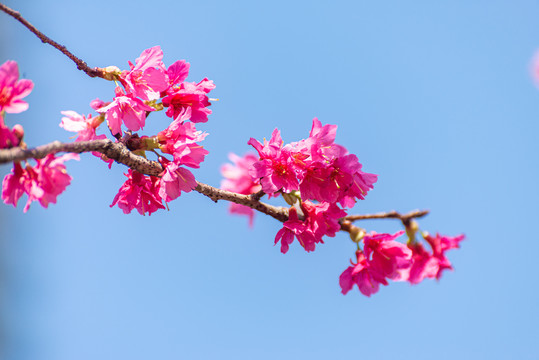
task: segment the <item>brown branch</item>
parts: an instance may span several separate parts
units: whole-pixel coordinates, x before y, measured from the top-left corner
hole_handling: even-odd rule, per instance
[[[401,214],[395,211],[384,212],[380,213],[360,215],[350,215],[345,217],[344,220],[353,221],[359,220],[378,219],[385,219],[392,218],[401,220],[405,224],[410,222],[414,218],[420,218],[425,216],[430,212],[427,210],[415,210],[405,214]]]
[[[160,176],[164,169],[160,163],[156,161],[152,161],[140,156],[133,154],[123,143],[116,143],[108,139],[85,141],[70,143],[62,143],[57,141],[31,149],[23,149],[19,147],[15,148],[0,150],[0,164],[25,160],[31,158],[41,159],[49,154],[62,152],[79,153],[95,151],[103,154],[107,157],[127,166],[132,169],[147,175]],[[265,214],[269,215],[282,222],[288,220],[288,209],[274,206],[260,202],[258,198],[251,195],[244,195],[219,189],[203,183],[197,182],[197,186],[194,190],[210,198],[215,202],[219,200],[224,200],[247,206]]]
[[[101,153],[107,157],[127,166],[132,169],[144,174],[154,176],[160,176],[164,169],[159,162],[149,160],[132,152],[122,143],[112,141],[108,139],[85,141],[69,143],[62,143],[57,141],[30,149],[23,149],[19,147],[0,150],[0,164],[25,160],[31,158],[40,159],[52,153],[64,152],[79,153],[95,151]],[[194,190],[206,196],[215,202],[219,200],[224,200],[247,206],[272,217],[282,222],[288,220],[288,209],[274,206],[258,201],[265,193],[261,192],[249,195],[244,195],[216,188],[203,183],[197,182],[197,186]],[[401,220],[406,227],[412,219],[422,217],[428,214],[428,210],[416,210],[405,214],[401,214],[395,211],[372,214],[346,216],[341,221],[341,230],[349,232],[356,227],[351,223],[356,220],[377,219],[385,219],[392,218]]]
[[[44,43],[49,44],[61,52],[74,62],[77,66],[77,69],[84,71],[88,76],[93,77],[98,77],[105,78],[105,73],[103,69],[97,67],[95,68],[91,68],[82,60],[69,51],[68,51],[66,47],[56,42],[45,35],[25,19],[24,19],[20,13],[10,8],[5,5],[0,3],[0,10],[11,16],[17,20],[21,23],[33,33]]]

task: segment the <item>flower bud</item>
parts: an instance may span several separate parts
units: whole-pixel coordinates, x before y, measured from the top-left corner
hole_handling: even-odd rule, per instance
[[[13,126],[13,133],[17,138],[21,142],[24,136],[24,130],[22,126],[23,125],[17,124]]]

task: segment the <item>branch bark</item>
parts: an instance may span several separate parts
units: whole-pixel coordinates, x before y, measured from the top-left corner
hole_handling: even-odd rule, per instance
[[[0,3],[0,10],[11,16],[17,20],[33,33],[44,43],[49,44],[64,54],[76,64],[78,69],[85,72],[88,76],[92,77],[96,77],[105,78],[105,73],[103,69],[97,67],[93,68],[89,67],[84,61],[77,57],[72,53],[64,46],[51,39],[40,31],[23,17],[19,12],[12,9],[3,4]]]
[[[25,149],[18,147],[0,150],[0,164],[24,160],[32,158],[39,159],[43,158],[49,154],[64,152],[71,153],[98,152],[115,161],[143,174],[159,177],[164,170],[161,164],[156,161],[149,160],[132,152],[122,142],[114,142],[108,139],[65,143],[57,141],[30,149]],[[263,192],[249,195],[244,195],[216,188],[197,181],[197,186],[194,190],[206,196],[215,202],[219,200],[224,200],[243,205],[273,217],[281,222],[288,220],[288,209],[283,207],[277,207],[259,201],[264,194]],[[391,218],[401,220],[406,227],[413,218],[419,218],[428,214],[428,210],[417,210],[404,214],[394,211],[373,214],[357,215],[350,215],[341,220],[341,230],[349,232],[352,227],[352,222],[357,220],[376,219],[387,219]]]

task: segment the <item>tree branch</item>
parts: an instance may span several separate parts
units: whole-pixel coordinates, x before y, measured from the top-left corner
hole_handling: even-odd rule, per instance
[[[25,160],[30,158],[41,159],[49,154],[63,152],[73,153],[98,152],[115,161],[143,174],[154,176],[160,176],[164,169],[159,162],[146,159],[133,153],[121,142],[114,142],[108,139],[65,143],[57,141],[30,149],[25,149],[18,147],[0,150],[0,164]],[[194,190],[206,196],[215,202],[219,200],[224,200],[243,205],[273,217],[281,222],[288,221],[288,209],[283,207],[277,207],[259,201],[264,194],[262,191],[248,196],[216,188],[203,183],[197,182],[197,186]],[[352,222],[357,220],[394,218],[402,221],[406,227],[413,218],[419,218],[428,214],[428,210],[416,210],[405,214],[401,214],[395,211],[372,214],[346,216],[341,221],[341,230],[349,232],[353,227]]]
[[[392,218],[401,220],[403,223],[407,223],[414,218],[420,218],[425,216],[430,212],[427,210],[415,210],[405,214],[401,214],[395,211],[384,212],[372,214],[358,215],[350,215],[345,217],[344,220],[354,221],[358,220],[379,219],[385,219]]]
[[[105,78],[105,72],[100,68],[91,68],[82,60],[69,51],[68,51],[66,47],[56,42],[45,35],[25,19],[24,19],[20,13],[10,8],[5,5],[0,3],[0,10],[11,16],[17,20],[21,23],[33,33],[44,43],[49,44],[61,52],[74,62],[77,65],[77,69],[84,71],[88,76],[93,77],[98,77]]]

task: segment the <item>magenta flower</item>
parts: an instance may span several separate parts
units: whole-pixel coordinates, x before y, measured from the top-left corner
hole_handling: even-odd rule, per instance
[[[18,64],[14,61],[7,61],[0,66],[0,112],[4,111],[8,113],[19,113],[28,109],[28,103],[27,103],[21,99],[30,94],[33,88],[33,83],[31,80],[23,79],[19,80]]]
[[[400,281],[408,281],[412,284],[418,284],[426,278],[435,278],[440,268],[440,262],[438,258],[432,256],[430,252],[425,249],[421,243],[408,244],[408,246],[412,252],[412,263],[410,267],[399,270],[399,276],[393,280]]]
[[[392,235],[390,234],[377,234],[373,232],[367,235],[363,238],[365,255],[369,263],[373,276],[381,282],[384,278],[394,279],[399,277],[399,270],[410,267],[412,263],[412,251],[404,244],[393,240],[405,233],[404,231],[400,231]]]
[[[185,81],[188,76],[189,71],[190,67],[190,64],[184,60],[178,60],[168,67],[167,72],[169,80],[170,87],[178,86]]]
[[[169,202],[177,198],[181,195],[181,191],[186,192],[192,191],[197,185],[194,175],[188,170],[179,166],[179,165],[174,162],[166,162],[165,169],[161,174],[161,178],[159,181],[159,195],[165,202]]]
[[[159,46],[156,46],[143,51],[139,58],[137,58],[135,66],[130,62],[131,71],[122,71],[120,78],[126,89],[127,93],[145,100],[156,100],[160,98],[160,92],[166,90],[169,86],[169,81],[166,69],[162,61],[163,53]]]
[[[316,239],[314,234],[307,224],[303,221],[299,220],[296,209],[293,206],[289,211],[289,220],[285,221],[282,229],[279,230],[275,238],[275,245],[281,240],[281,251],[284,255],[289,250],[289,246],[293,241],[295,236],[297,239],[301,246],[308,252],[315,250]]]
[[[191,116],[190,120],[195,123],[208,121],[208,116],[213,112],[206,107],[211,105],[207,94],[216,87],[213,82],[205,78],[197,84],[194,83],[184,82],[178,87],[180,88],[175,87],[168,89],[168,95],[162,99],[163,106],[168,107],[166,115],[174,119],[176,119],[185,112],[188,107],[191,111]],[[180,80],[183,75],[178,75]]]
[[[310,228],[315,235],[317,242],[323,242],[321,237],[325,236],[334,237],[341,228],[339,220],[347,215],[345,211],[339,208],[336,204],[324,203],[315,204],[307,200],[302,202],[302,208],[305,212],[306,220]]]
[[[400,270],[400,274],[397,280],[410,282],[412,284],[418,284],[426,278],[435,278],[439,280],[442,274],[443,270],[452,269],[452,265],[445,255],[445,251],[459,247],[459,243],[464,239],[464,235],[453,237],[440,236],[438,233],[434,238],[428,234],[424,234],[424,238],[432,248],[432,252],[427,251],[422,244],[415,242],[408,246],[412,251],[412,263],[410,267]]]
[[[351,262],[352,266],[348,267],[340,276],[339,281],[343,294],[346,295],[353,287],[353,285],[357,285],[360,292],[364,295],[368,297],[377,292],[378,292],[380,284],[384,285],[388,285],[386,278],[378,278],[377,276],[373,276],[372,269],[364,254],[360,249],[356,253],[356,263]]]
[[[133,131],[137,131],[143,128],[145,124],[146,115],[146,111],[152,111],[156,110],[147,105],[139,99],[129,95],[125,95],[123,91],[120,87],[117,87],[115,91],[117,95],[111,103],[97,110],[100,113],[106,113],[106,117],[110,129],[113,135],[120,133],[122,121],[128,129]]]
[[[283,144],[279,130],[275,129],[269,142],[264,139],[264,144],[262,144],[252,137],[247,143],[254,147],[259,154],[260,160],[254,163],[250,173],[253,179],[260,179],[260,183],[264,192],[269,195],[281,189],[286,192],[298,190],[298,181],[296,175],[297,170],[293,161],[290,157],[290,153],[286,150],[282,148]]]
[[[20,141],[19,137],[17,136],[17,132],[15,129],[11,129],[4,124],[1,113],[0,115],[0,149],[5,149],[15,147],[19,145]]]
[[[27,177],[27,174],[20,164],[19,162],[15,162],[12,171],[12,173],[5,176],[2,183],[2,200],[7,204],[11,204],[16,207],[19,199],[25,192],[25,181]]]
[[[434,237],[428,234],[425,234],[424,239],[428,242],[431,247],[433,252],[432,256],[437,259],[439,264],[439,268],[436,274],[436,279],[440,280],[443,270],[448,269],[453,270],[452,266],[449,260],[446,258],[445,253],[447,250],[459,248],[461,240],[464,240],[465,236],[461,235],[453,237],[442,236],[438,234]]]
[[[141,215],[145,215],[146,211],[150,215],[159,209],[165,209],[159,194],[159,178],[151,176],[147,176],[129,169],[127,174],[123,174],[129,178],[122,186],[110,206],[111,207],[117,204],[120,209],[126,214],[130,213],[135,208]]]
[[[196,142],[203,141],[208,134],[201,131],[196,130],[195,124],[191,122],[184,122],[188,117],[190,113],[190,109],[186,109],[184,113],[171,123],[168,128],[158,133],[157,138],[160,144],[160,148],[164,153],[173,154],[176,163],[194,168],[199,168],[205,157],[209,152]]]
[[[221,168],[221,173],[224,178],[221,182],[221,189],[245,195],[256,193],[262,189],[258,180],[253,180],[249,173],[249,170],[258,159],[254,154],[248,153],[241,157],[231,152],[228,157],[233,164],[224,164]],[[249,218],[249,225],[252,226],[255,213],[253,209],[243,205],[232,203],[229,206],[229,213],[247,215]]]
[[[49,154],[44,159],[38,160],[35,167],[28,165],[23,169],[19,163],[15,163],[12,173],[7,175],[3,181],[3,185],[2,198],[5,203],[16,206],[18,201],[24,192],[28,195],[28,200],[23,210],[27,212],[32,201],[39,201],[42,206],[47,208],[49,203],[56,203],[57,196],[63,192],[70,183],[72,178],[67,173],[64,162],[71,159],[79,160],[78,154],[67,154],[56,158],[54,154]]]
[[[54,154],[50,154],[41,160],[36,160],[38,165],[34,168],[38,176],[38,185],[43,191],[43,195],[38,200],[43,207],[47,208],[49,203],[56,203],[56,199],[66,188],[70,183],[72,178],[67,173],[64,162],[68,160],[79,160],[79,155],[77,154],[69,153],[56,158]]]

